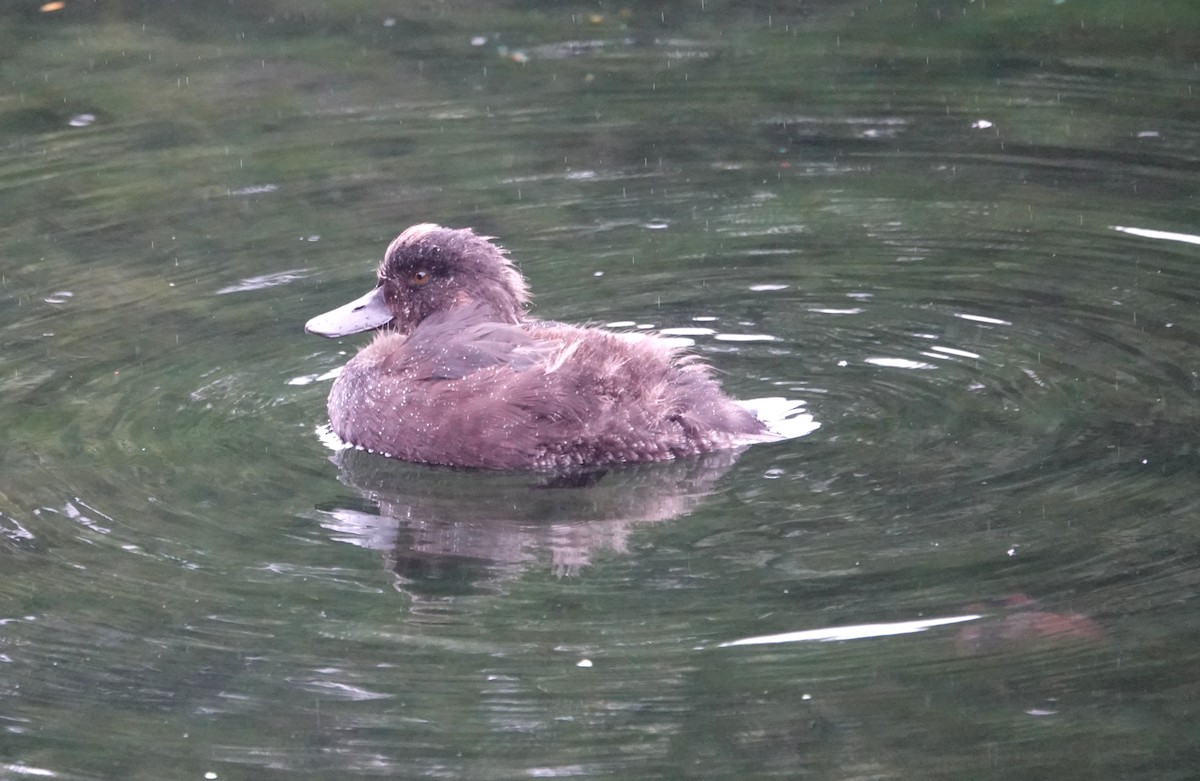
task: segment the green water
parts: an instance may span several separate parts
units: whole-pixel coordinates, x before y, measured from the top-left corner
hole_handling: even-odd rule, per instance
[[[1200,16],[1189,2],[880,2],[588,4],[585,3],[68,3],[58,12],[10,2],[0,21],[0,779],[529,778],[1193,778],[1200,759],[1196,709],[1200,323]],[[733,395],[803,401],[821,428],[801,438],[695,462],[613,470],[591,485],[419,467],[331,449],[321,436],[328,378],[366,339],[327,341],[303,334],[304,321],[365,291],[385,245],[405,226],[429,220],[497,235],[530,281],[540,317],[684,330]],[[835,639],[721,646],[739,638],[841,628]],[[942,618],[966,620],[899,635],[898,624]]]

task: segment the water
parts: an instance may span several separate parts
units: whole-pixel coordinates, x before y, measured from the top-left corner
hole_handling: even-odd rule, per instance
[[[1189,778],[1199,762],[1195,716],[1198,384],[1197,20],[1186,2],[1133,11],[1113,4],[671,4],[656,6],[287,4],[108,5],[6,13],[0,127],[0,433],[0,778],[751,778]],[[692,341],[736,397],[802,400],[821,427],[801,438],[692,462],[612,470],[591,483],[432,469],[332,451],[321,437],[327,379],[365,340],[323,341],[301,333],[305,320],[362,292],[386,243],[407,224],[431,220],[497,235],[530,280],[541,317],[662,329]]]

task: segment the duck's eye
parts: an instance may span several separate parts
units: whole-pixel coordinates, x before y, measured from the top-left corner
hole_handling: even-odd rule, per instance
[[[421,286],[429,282],[431,278],[431,274],[424,270],[419,270],[412,274],[411,281],[414,285]]]

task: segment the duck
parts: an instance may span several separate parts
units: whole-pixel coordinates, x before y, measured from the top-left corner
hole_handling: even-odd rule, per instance
[[[472,230],[425,223],[407,228],[392,241],[376,271],[376,284],[366,295],[307,321],[305,331],[333,339],[373,330],[377,335],[344,366],[330,388],[327,405],[331,429],[346,445],[396,459],[434,465],[508,471],[566,472],[626,463],[665,461],[781,439],[751,412],[723,392],[708,365],[661,335],[622,332],[539,319],[526,312],[531,298],[526,280],[499,245]]]

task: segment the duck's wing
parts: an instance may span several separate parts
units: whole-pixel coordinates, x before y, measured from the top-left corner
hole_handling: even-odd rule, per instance
[[[461,379],[483,369],[501,366],[515,372],[523,372],[545,360],[562,345],[558,340],[536,339],[519,325],[495,322],[486,319],[487,312],[479,307],[470,306],[435,314],[424,320],[405,343],[406,363],[416,370],[417,378],[424,380],[450,380]]]

